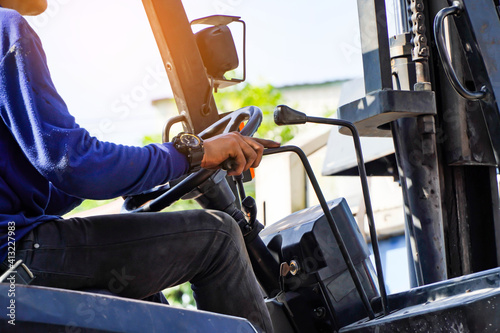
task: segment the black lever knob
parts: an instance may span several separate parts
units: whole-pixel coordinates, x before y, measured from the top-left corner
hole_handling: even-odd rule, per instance
[[[274,114],[274,120],[276,124],[280,126],[283,125],[299,124],[303,124],[307,122],[307,115],[299,111],[293,109],[285,105],[280,105],[275,108]]]
[[[231,171],[236,168],[236,160],[233,158],[231,157],[225,160],[225,161],[221,163],[221,168],[226,171]]]

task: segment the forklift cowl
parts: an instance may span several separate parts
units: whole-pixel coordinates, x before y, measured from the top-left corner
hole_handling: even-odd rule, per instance
[[[334,236],[331,231],[326,218],[320,206],[315,206],[295,213],[265,228],[260,235],[271,252],[280,263],[290,264],[295,268],[282,279],[282,296],[267,302],[273,317],[273,323],[278,326],[279,318],[283,316],[283,306],[288,307],[294,315],[292,322],[298,327],[334,327],[338,329],[365,317],[363,304],[353,282]],[[345,199],[340,198],[327,203],[342,236],[369,299],[374,300],[379,296],[375,271],[369,257],[370,252]],[[314,308],[314,314],[308,313]]]

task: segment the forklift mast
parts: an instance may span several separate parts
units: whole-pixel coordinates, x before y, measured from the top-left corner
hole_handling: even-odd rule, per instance
[[[497,168],[500,156],[500,114],[496,97],[500,92],[499,68],[500,28],[498,1],[488,0],[433,1],[421,0],[395,0],[397,36],[388,36],[385,2],[377,0],[358,0],[366,96],[339,108],[339,117],[355,123],[362,136],[392,136],[405,208],[405,231],[409,253],[412,288],[492,268],[498,267],[500,258],[500,220]]]

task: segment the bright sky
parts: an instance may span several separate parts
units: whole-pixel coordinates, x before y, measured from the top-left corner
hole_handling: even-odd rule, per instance
[[[150,101],[157,98],[172,96],[156,44],[140,0],[49,0],[49,8],[44,15],[28,19],[40,36],[48,57],[49,65],[56,86],[80,124],[102,139],[136,145],[134,134],[127,138],[122,135],[118,138],[115,134],[121,126],[128,127],[127,131],[133,131],[133,123],[138,124],[152,112]],[[309,2],[294,0],[183,0],[189,20],[215,14],[238,15],[247,23],[247,81],[254,83],[270,83],[277,86],[360,77],[362,72],[356,2],[341,0],[318,0]],[[163,125],[156,124],[150,127],[155,131]]]

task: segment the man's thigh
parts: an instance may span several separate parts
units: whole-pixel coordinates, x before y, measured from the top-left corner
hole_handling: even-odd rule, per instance
[[[200,267],[204,266],[219,249],[220,239],[234,238],[238,231],[233,219],[222,213],[201,210],[168,213],[151,213],[108,215],[52,221],[41,225],[26,237],[20,255],[36,275],[35,284],[72,289],[106,289],[116,294],[139,298],[145,297],[169,286],[189,281],[197,276]]]

